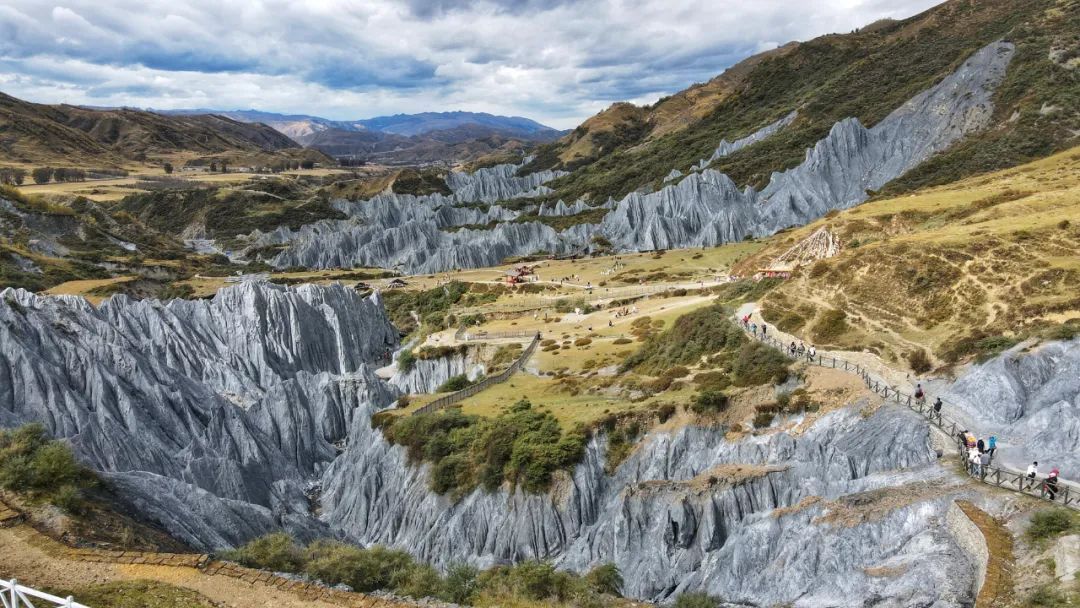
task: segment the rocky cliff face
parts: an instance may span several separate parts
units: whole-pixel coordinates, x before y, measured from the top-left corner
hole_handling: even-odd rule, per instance
[[[960,409],[956,417],[982,438],[997,435],[1000,448],[999,457],[1014,468],[1023,469],[1034,460],[1038,461],[1043,474],[1058,466],[1065,478],[1075,478],[1080,470],[1080,338],[1067,342],[1057,342],[1043,345],[1031,352],[1016,349],[982,364],[975,365],[953,384],[941,387],[944,400]]]
[[[338,453],[333,443],[342,440],[360,403],[386,404],[394,395],[372,373],[374,361],[397,343],[397,335],[375,298],[363,300],[349,288],[306,286],[294,289],[251,283],[223,290],[212,301],[134,301],[119,295],[96,309],[78,297],[43,297],[10,288],[0,294],[0,425],[11,426],[31,421],[43,422],[54,436],[69,438],[81,460],[101,472],[147,514],[161,521],[174,535],[200,548],[229,546],[281,525],[308,538],[326,529],[308,516],[310,505],[304,491]]]
[[[254,245],[289,244],[272,262],[279,266],[334,267],[356,264],[394,266],[415,273],[498,264],[507,256],[540,252],[565,253],[587,249],[593,237],[601,234],[622,251],[714,245],[743,239],[747,235],[760,236],[814,220],[833,209],[844,209],[867,200],[867,192],[878,189],[968,134],[985,126],[992,113],[991,95],[1002,79],[1015,49],[1011,43],[996,42],[978,51],[950,76],[907,102],[870,129],[851,118],[840,122],[806,154],[804,162],[789,171],[774,174],[764,191],[740,190],[726,175],[704,168],[711,161],[769,137],[795,120],[795,112],[741,140],[721,143],[711,158],[702,160],[686,177],[674,170],[659,191],[633,194],[604,206],[612,209],[598,225],[580,225],[559,234],[543,224],[500,224],[490,229],[464,229],[450,235],[438,228],[506,221],[519,214],[495,207],[485,210],[451,210],[455,202],[493,201],[547,193],[543,184],[559,175],[550,171],[517,178],[515,165],[506,165],[482,170],[473,175],[453,174],[448,182],[455,194],[451,197],[421,197],[408,203],[421,203],[415,212],[401,200],[380,197],[358,205],[367,211],[356,214],[353,221],[328,222],[266,237],[255,234]],[[588,208],[579,202],[540,208],[542,215],[565,215]]]
[[[396,371],[390,379],[389,384],[404,393],[411,394],[419,394],[432,393],[450,378],[461,375],[465,375],[471,380],[475,380],[485,374],[485,366],[470,354],[457,354],[435,359],[417,359],[410,370],[406,372]]]
[[[582,571],[601,563],[617,563],[627,581],[626,592],[634,597],[662,599],[680,591],[707,590],[730,601],[764,605],[794,601],[799,605],[857,605],[853,598],[880,597],[884,605],[954,605],[971,600],[971,565],[941,524],[950,490],[920,495],[874,517],[830,520],[829,513],[874,503],[875,490],[943,475],[934,463],[926,426],[910,412],[885,407],[866,420],[853,410],[831,413],[798,438],[782,433],[730,443],[715,429],[691,427],[650,437],[611,477],[604,474],[604,440],[592,440],[583,463],[548,497],[506,491],[491,494],[478,491],[456,502],[427,491],[426,468],[409,468],[402,449],[390,446],[356,415],[347,450],[324,475],[323,519],[360,542],[399,545],[438,565],[465,560],[482,566],[530,558],[553,559],[561,567]],[[809,497],[822,497],[821,502],[798,504]],[[878,568],[889,576],[873,575]]]

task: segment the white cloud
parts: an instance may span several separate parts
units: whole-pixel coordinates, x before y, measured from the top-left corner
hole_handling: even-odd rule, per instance
[[[883,17],[905,17],[935,4],[938,0],[776,0],[705,2],[698,0],[603,0],[572,2],[436,0],[341,2],[116,0],[112,2],[69,0],[62,5],[36,0],[6,0],[0,11],[0,82],[7,93],[37,101],[158,107],[252,108],[346,119],[389,113],[461,109],[528,116],[558,127],[570,127],[611,102],[625,99],[644,102],[714,76],[739,58],[785,41],[850,30]]]

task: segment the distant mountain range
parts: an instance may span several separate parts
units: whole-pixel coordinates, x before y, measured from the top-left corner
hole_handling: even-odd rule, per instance
[[[252,110],[179,109],[175,110],[149,110],[166,115],[218,115],[244,123],[263,123],[301,144],[333,156],[347,156],[369,161],[396,164],[443,161],[448,162],[470,160],[491,154],[505,153],[532,144],[553,141],[567,133],[544,125],[528,118],[461,111],[395,115],[348,121],[338,121],[310,115],[291,115]]]
[[[243,122],[265,124],[301,143],[315,134],[327,130],[338,130],[350,132],[369,131],[408,137],[424,135],[433,132],[454,130],[465,126],[485,128],[505,136],[542,141],[555,139],[564,133],[530,119],[516,116],[501,116],[484,113],[459,111],[447,112],[428,112],[416,114],[400,114],[363,119],[339,121],[316,116],[281,114],[256,110],[229,110],[199,109],[151,110],[155,112],[168,115],[193,115],[212,114],[224,116]]]

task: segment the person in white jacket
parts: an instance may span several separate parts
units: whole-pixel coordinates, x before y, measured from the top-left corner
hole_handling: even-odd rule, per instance
[[[1036,461],[1027,467],[1026,476],[1029,480],[1028,490],[1032,490],[1038,475],[1038,462]]]

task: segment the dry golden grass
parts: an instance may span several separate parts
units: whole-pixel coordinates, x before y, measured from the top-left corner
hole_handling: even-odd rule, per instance
[[[767,296],[762,303],[766,318],[802,338],[842,348],[870,348],[896,364],[917,347],[940,354],[975,329],[994,334],[1018,333],[1034,323],[1080,318],[1080,255],[1080,147],[1013,169],[977,177],[903,197],[871,202],[772,238],[768,247],[738,264],[741,273],[763,265],[822,226],[828,227],[845,245],[839,256],[801,269],[794,278]],[[819,323],[830,308],[845,311],[847,330],[821,341]]]

